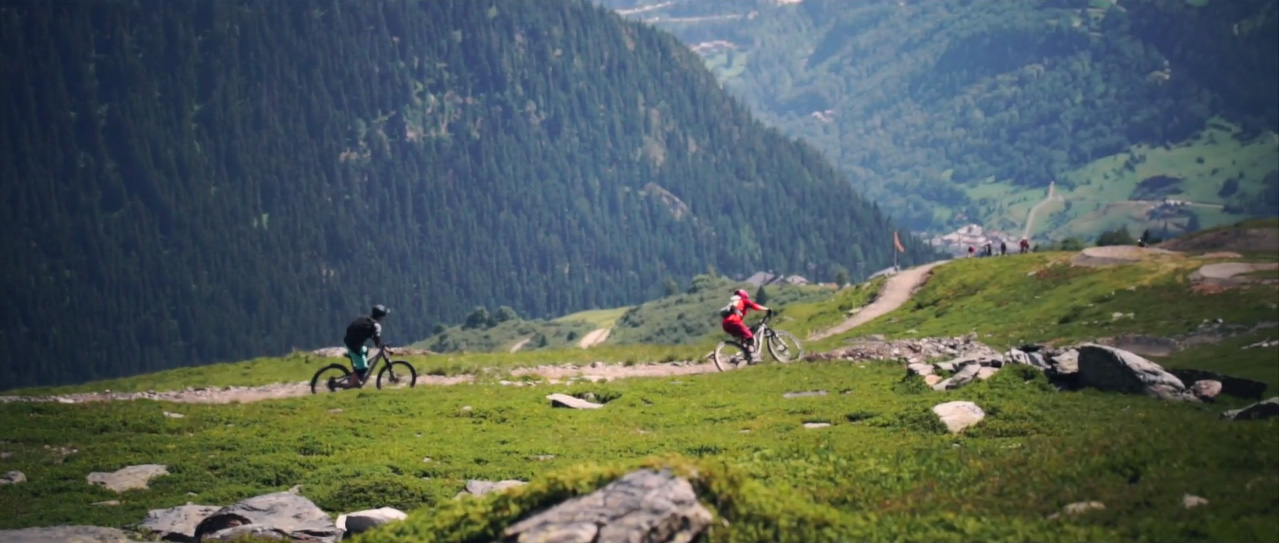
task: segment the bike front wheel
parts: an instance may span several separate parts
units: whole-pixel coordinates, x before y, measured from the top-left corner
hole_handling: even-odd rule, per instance
[[[399,360],[395,361],[391,361],[378,372],[376,383],[378,389],[389,388],[411,388],[415,386],[416,382],[416,371],[414,367],[406,361]]]
[[[736,342],[732,341],[723,341],[718,344],[715,349],[713,355],[713,360],[716,367],[719,371],[727,371],[748,365],[750,358],[749,352],[742,346]]]
[[[766,345],[769,352],[779,363],[785,363],[800,359],[804,353],[801,342],[792,334],[788,332],[777,330],[773,330],[771,334],[767,337]]]
[[[348,381],[351,377],[351,372],[344,366],[340,364],[332,364],[322,368],[315,373],[310,383],[310,387],[313,394],[318,394],[324,392],[336,392],[343,389]]]

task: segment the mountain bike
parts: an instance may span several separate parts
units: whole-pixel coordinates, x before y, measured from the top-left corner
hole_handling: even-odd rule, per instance
[[[757,345],[761,343],[765,346],[772,357],[779,363],[787,363],[801,358],[803,354],[803,348],[801,342],[792,333],[772,328],[768,324],[772,316],[771,312],[751,328],[754,340]],[[748,348],[736,339],[721,341],[716,347],[713,354],[713,361],[718,370],[725,371],[752,364]]]
[[[381,348],[369,361],[368,369],[364,380],[353,383],[352,380],[356,379],[353,369],[344,364],[336,363],[323,367],[315,373],[310,383],[312,393],[335,392],[349,388],[362,388],[369,381],[368,376],[373,375],[376,369],[376,385],[379,390],[385,387],[391,388],[414,387],[416,382],[416,370],[409,362],[401,360],[390,360],[387,354],[387,349]],[[379,371],[378,364],[383,364]]]

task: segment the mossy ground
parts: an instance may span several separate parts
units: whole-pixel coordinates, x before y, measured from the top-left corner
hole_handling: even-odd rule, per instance
[[[1170,404],[1147,398],[1093,392],[1059,393],[1032,371],[1008,371],[959,391],[936,393],[902,380],[898,364],[812,363],[768,366],[675,379],[634,379],[595,385],[511,387],[473,385],[312,397],[239,405],[174,405],[145,401],[98,404],[12,404],[1,406],[6,469],[22,469],[30,482],[0,489],[1,528],[79,522],[120,527],[140,520],[148,509],[194,502],[216,505],[301,484],[302,493],[333,513],[387,505],[415,511],[410,520],[363,541],[480,541],[522,513],[607,482],[610,476],[658,457],[696,469],[705,500],[729,525],[718,524],[711,541],[891,541],[1274,540],[1279,531],[1273,521],[1279,486],[1279,422],[1227,423],[1217,419],[1225,405]],[[150,490],[125,492],[116,508],[89,505],[118,496],[85,483],[85,474],[142,463],[166,463],[172,475],[153,480]],[[989,417],[960,436],[947,435],[930,411],[934,404],[954,400],[975,401]],[[470,478],[535,480],[535,484],[505,497],[453,501]],[[600,410],[553,409],[543,397],[550,392],[587,392],[611,400]],[[1103,500],[1107,510],[1054,522],[1045,518],[1069,502]],[[1213,502],[1202,510],[1181,511],[1183,492],[1206,497]],[[823,389],[827,396],[785,399],[784,392]],[[44,449],[45,445],[80,449],[64,459]],[[831,422],[828,428],[804,429],[803,422]],[[165,410],[187,415],[179,420],[164,417]]]

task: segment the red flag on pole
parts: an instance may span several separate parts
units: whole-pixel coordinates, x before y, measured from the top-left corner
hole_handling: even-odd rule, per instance
[[[905,251],[904,247],[901,242],[896,231],[895,230],[893,234],[894,240],[894,246],[898,252],[903,252]]]

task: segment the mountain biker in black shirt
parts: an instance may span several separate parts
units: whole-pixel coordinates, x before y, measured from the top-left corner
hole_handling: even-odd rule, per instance
[[[378,304],[373,306],[369,315],[363,315],[355,319],[347,328],[344,339],[344,344],[348,350],[347,355],[350,359],[355,370],[358,381],[351,381],[351,387],[361,384],[367,379],[368,365],[368,349],[364,342],[372,339],[376,347],[390,353],[382,343],[381,334],[381,320],[390,312],[385,306]]]

